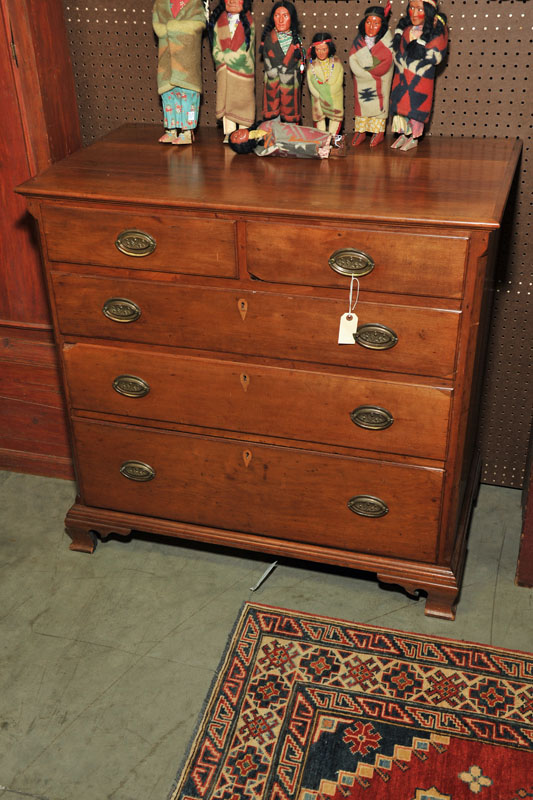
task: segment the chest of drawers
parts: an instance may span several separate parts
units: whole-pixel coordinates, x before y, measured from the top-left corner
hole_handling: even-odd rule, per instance
[[[68,407],[79,494],[65,521],[72,549],[93,552],[97,537],[140,530],[374,571],[380,580],[427,593],[426,613],[453,619],[465,561],[468,522],[480,478],[475,436],[498,231],[520,149],[516,141],[429,139],[414,153],[351,151],[346,158],[315,161],[237,156],[221,145],[216,131],[202,130],[193,148],[171,148],[158,145],[155,125],[125,126],[20,187],[38,224]],[[352,344],[338,344],[339,319],[349,309],[350,285],[360,323]]]

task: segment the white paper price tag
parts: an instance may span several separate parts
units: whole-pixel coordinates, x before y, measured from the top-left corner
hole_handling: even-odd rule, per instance
[[[357,332],[358,318],[353,312],[343,314],[340,319],[338,340],[338,344],[355,344],[354,334]]]

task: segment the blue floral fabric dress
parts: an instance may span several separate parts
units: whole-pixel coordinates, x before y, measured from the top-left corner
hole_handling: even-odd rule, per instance
[[[200,101],[200,94],[199,92],[181,87],[176,87],[163,93],[161,97],[162,103],[165,129],[169,130],[176,129],[195,129],[197,126]]]

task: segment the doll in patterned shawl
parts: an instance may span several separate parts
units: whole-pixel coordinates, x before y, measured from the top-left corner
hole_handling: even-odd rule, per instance
[[[323,131],[327,130],[334,135],[339,134],[343,122],[344,108],[343,90],[344,70],[342,64],[335,54],[336,48],[330,34],[326,32],[321,32],[314,35],[308,53],[307,82],[311,96],[313,121],[316,128]]]
[[[378,6],[371,6],[367,8],[359,25],[359,31],[354,40],[349,56],[349,62],[354,82],[355,132],[352,142],[353,147],[365,142],[367,132],[373,133],[370,142],[371,147],[377,146],[384,138],[389,108],[389,98],[394,67],[392,48],[392,35],[388,29],[388,20],[390,13],[390,2],[385,9]]]
[[[393,118],[392,131],[400,134],[393,144],[393,148],[406,151],[416,147],[430,116],[432,109],[436,66],[443,60],[447,49],[448,33],[446,16],[437,10],[437,0],[409,0],[406,15],[399,20],[393,42],[394,59],[396,68],[393,80],[390,105]]]
[[[299,123],[301,119],[301,87],[305,63],[305,55],[299,33],[299,23],[295,7],[289,0],[279,0],[274,4],[269,18],[264,28],[259,51],[265,65],[263,107],[263,118],[273,119],[279,116],[283,122],[292,122]]]
[[[221,0],[212,13],[208,28],[216,71],[216,118],[222,120],[225,142],[231,132],[238,127],[247,127],[255,121],[255,29],[251,9],[251,0]]]
[[[162,103],[165,131],[158,141],[175,145],[190,144],[193,138],[193,131],[197,127],[200,99],[202,89],[201,66],[201,44],[203,32],[206,26],[206,18],[203,0],[155,0],[153,8],[153,28],[159,40],[157,81]]]

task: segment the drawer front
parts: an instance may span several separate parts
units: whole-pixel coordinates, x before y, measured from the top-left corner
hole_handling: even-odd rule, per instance
[[[61,332],[67,334],[139,342],[353,367],[451,378],[454,372],[459,313],[436,309],[360,302],[357,308],[359,316],[359,344],[341,345],[337,344],[340,316],[347,310],[345,301],[322,298],[299,297],[276,293],[181,286],[115,279],[92,278],[59,272],[54,274],[54,293]],[[114,318],[110,319],[102,310],[111,306]],[[127,324],[128,308],[138,308]]]
[[[44,205],[42,210],[43,228],[46,238],[48,256],[51,261],[109,266],[131,269],[150,270],[206,276],[235,277],[237,272],[235,237],[235,225],[233,221],[214,218],[181,217],[176,214],[155,213],[145,214],[71,207]]]
[[[447,430],[451,390],[424,386],[244,363],[175,356],[149,351],[78,344],[63,348],[72,406],[78,409],[291,439],[439,459],[445,459]]]
[[[376,554],[431,562],[435,556],[441,501],[442,471],[381,463],[299,450],[181,434],[151,431],[125,426],[75,420],[76,445],[83,502],[88,505],[191,523]],[[384,512],[384,516],[372,517],[364,515]]]
[[[330,258],[340,270],[354,270],[359,277],[361,287],[369,291],[455,298],[462,297],[468,240],[460,237],[424,235],[376,230],[298,226],[289,224],[248,222],[246,227],[248,271],[261,280],[279,283],[304,284],[315,286],[348,287],[350,280],[344,273],[340,274],[329,265]]]

